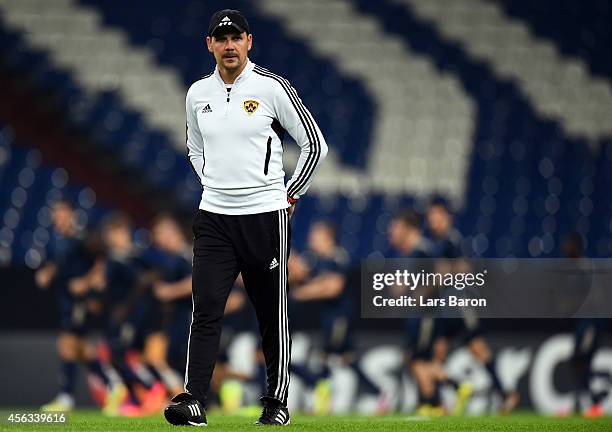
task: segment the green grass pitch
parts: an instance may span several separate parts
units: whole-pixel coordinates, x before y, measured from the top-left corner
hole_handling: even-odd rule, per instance
[[[415,431],[421,432],[438,431],[442,432],[463,431],[475,432],[486,431],[535,431],[539,432],[556,431],[612,431],[612,417],[596,419],[585,419],[578,417],[556,418],[540,416],[534,414],[520,413],[505,417],[498,416],[466,417],[421,418],[405,415],[397,415],[373,417],[356,416],[339,416],[319,417],[300,415],[292,416],[292,422],[288,429],[295,431],[404,431],[408,432]],[[94,411],[77,411],[69,415],[67,424],[58,425],[9,424],[4,420],[0,427],[0,431],[65,431],[102,431],[106,432],[123,431],[176,431],[193,430],[198,428],[175,427],[166,423],[162,415],[140,418],[110,418]],[[240,416],[227,416],[214,413],[208,416],[209,424],[207,430],[223,431],[254,430],[260,429],[253,425],[255,418]]]

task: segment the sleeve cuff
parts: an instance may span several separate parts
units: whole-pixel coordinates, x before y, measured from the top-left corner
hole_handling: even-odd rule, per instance
[[[298,200],[298,199],[290,197],[291,196],[287,196],[287,201],[292,205],[296,204]]]

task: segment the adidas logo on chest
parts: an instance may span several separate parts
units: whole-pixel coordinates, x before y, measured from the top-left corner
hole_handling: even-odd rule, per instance
[[[212,113],[212,109],[210,105],[211,104],[207,104],[202,108],[201,113]]]

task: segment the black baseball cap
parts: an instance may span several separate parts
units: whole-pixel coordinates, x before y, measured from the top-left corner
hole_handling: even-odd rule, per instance
[[[244,15],[240,11],[231,9],[223,9],[225,10],[220,10],[214,13],[210,21],[208,31],[208,36],[218,35],[235,31],[240,34],[244,32],[248,34],[250,33],[249,25]]]

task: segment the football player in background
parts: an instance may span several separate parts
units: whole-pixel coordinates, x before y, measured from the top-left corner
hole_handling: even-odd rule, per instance
[[[601,336],[605,329],[605,320],[592,318],[582,318],[576,320],[574,335],[574,349],[570,363],[573,373],[576,408],[576,412],[581,412],[583,416],[592,418],[601,417],[605,414],[602,402],[609,394],[610,375],[597,373],[593,369],[593,358],[601,343]],[[561,252],[563,257],[578,261],[586,259],[584,242],[580,233],[571,233],[562,237],[561,244]],[[599,390],[593,388],[592,381],[599,375],[608,381],[608,388]],[[585,394],[588,398],[589,406],[585,409],[580,408],[580,400]]]
[[[328,379],[330,375],[329,359],[333,356],[338,356],[343,364],[354,371],[364,389],[377,395],[381,391],[367,376],[360,367],[357,360],[354,341],[351,332],[354,309],[353,303],[345,289],[345,281],[349,259],[347,252],[338,245],[336,229],[333,224],[327,221],[319,221],[312,224],[308,237],[308,250],[301,256],[296,254],[290,260],[290,282],[293,286],[290,292],[292,300],[296,302],[304,302],[317,301],[320,306],[320,322],[323,338],[323,369],[318,373],[313,373],[302,365],[292,364],[292,372],[301,377],[305,384],[315,389],[314,413],[322,415],[329,414],[331,410],[331,402],[332,390]]]
[[[153,294],[161,304],[162,320],[161,330],[149,336],[145,350],[145,359],[157,367],[173,396],[183,391],[182,387],[183,383],[182,377],[187,356],[189,328],[192,310],[191,290],[192,276],[192,247],[176,218],[169,214],[165,213],[156,217],[152,225],[152,237],[154,246],[162,252],[159,270],[159,278],[153,285]]]
[[[417,384],[419,399],[417,411],[420,415],[441,415],[445,413],[440,399],[439,384],[446,379],[446,375],[441,364],[437,361],[441,356],[435,352],[438,347],[434,344],[440,332],[440,325],[431,312],[421,317],[408,317],[404,321],[406,336],[406,346],[405,361],[409,370],[415,379]],[[434,245],[424,236],[422,216],[412,209],[405,209],[399,213],[392,219],[388,228],[388,235],[389,243],[401,258],[410,259],[428,259],[434,257]],[[395,287],[395,296],[402,295],[404,287]],[[429,298],[432,293],[422,293]]]
[[[53,232],[49,246],[47,263],[35,273],[35,282],[40,289],[54,289],[58,301],[60,320],[60,331],[57,347],[60,361],[59,391],[54,400],[40,408],[44,411],[70,411],[75,405],[74,395],[78,362],[83,363],[89,371],[105,384],[109,384],[109,379],[96,357],[95,348],[86,338],[96,318],[101,315],[102,307],[95,293],[101,291],[103,284],[101,277],[102,263],[94,240],[87,237],[86,233],[77,226],[74,207],[69,201],[64,200],[54,203],[51,210],[53,225]]]
[[[128,216],[118,213],[106,218],[101,227],[101,235],[106,249],[105,272],[105,283],[106,339],[110,353],[110,363],[121,379],[112,385],[104,405],[104,414],[111,416],[121,415],[134,416],[154,412],[160,408],[165,399],[166,392],[153,365],[143,364],[139,359],[146,333],[152,319],[151,315],[158,313],[158,309],[152,308],[152,298],[150,288],[157,275],[133,241],[131,223]]]
[[[507,414],[515,408],[519,400],[518,392],[504,390],[498,375],[494,356],[483,335],[483,330],[479,318],[474,310],[470,308],[461,308],[462,317],[457,319],[453,318],[439,319],[440,332],[435,341],[436,349],[436,356],[435,361],[443,364],[448,354],[450,339],[454,337],[461,337],[462,343],[466,345],[475,359],[483,365],[489,374],[495,391],[503,398],[502,413]],[[434,255],[437,259],[437,263],[445,270],[458,273],[469,271],[469,265],[465,259],[461,249],[462,234],[455,228],[453,217],[446,200],[437,197],[431,203],[427,211],[427,227],[432,239]],[[466,404],[472,392],[471,385],[465,383],[458,389],[458,399],[454,409],[454,414],[462,414]]]

